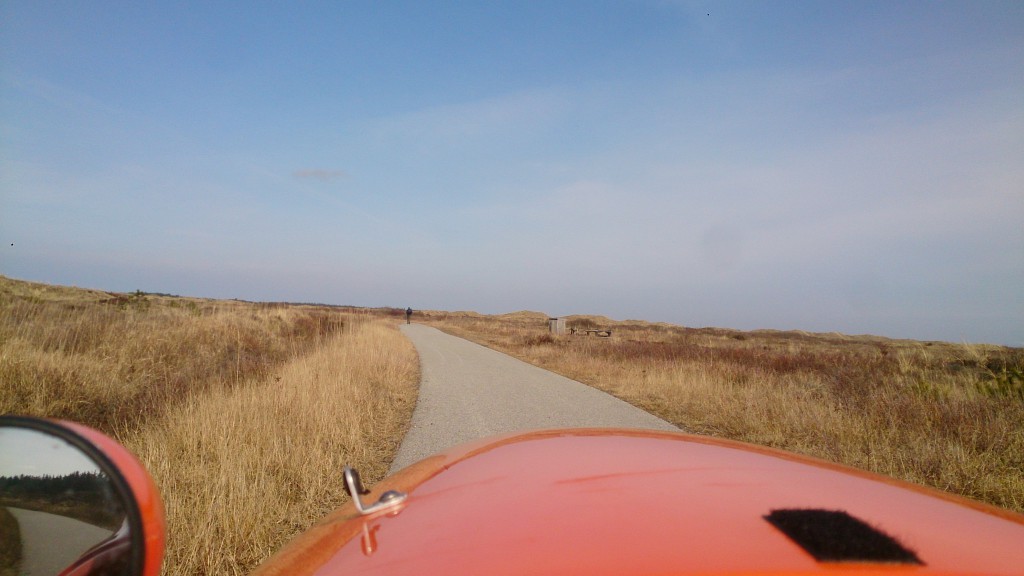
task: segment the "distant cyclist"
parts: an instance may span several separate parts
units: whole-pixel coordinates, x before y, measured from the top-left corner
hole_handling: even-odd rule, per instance
[[[411,317],[413,313],[413,310],[409,307],[408,306],[405,312],[407,323],[408,324],[412,323],[411,322]]]

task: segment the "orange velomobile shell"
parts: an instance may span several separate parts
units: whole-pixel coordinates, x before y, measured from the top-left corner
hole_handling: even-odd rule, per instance
[[[296,539],[256,571],[256,575],[486,574],[675,575],[700,574],[997,575],[1024,574],[1024,516],[914,485],[775,450],[684,434],[618,430],[566,430],[525,433],[464,445],[414,464],[379,484],[363,502],[374,502],[384,490],[395,489],[410,493],[405,503],[395,512],[359,517],[351,502]],[[921,563],[903,564],[881,561],[820,561],[764,518],[776,510],[837,510],[866,523],[917,556]]]
[[[107,436],[93,429],[71,421],[55,421],[60,425],[67,428],[88,440],[108,458],[126,482],[139,509],[143,539],[144,553],[143,576],[157,576],[160,572],[165,546],[165,514],[157,487],[145,468],[131,452]]]

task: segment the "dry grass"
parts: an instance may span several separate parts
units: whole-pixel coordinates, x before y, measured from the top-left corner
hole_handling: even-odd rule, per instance
[[[128,442],[128,447],[143,460],[163,490],[172,544],[166,562],[168,574],[245,574],[272,553],[284,542],[344,502],[341,473],[344,464],[357,465],[369,483],[384,477],[412,411],[418,374],[415,352],[394,327],[377,322],[355,324],[352,332],[334,337],[318,349],[283,366],[277,375],[250,386],[212,390],[174,407]]]
[[[258,304],[141,294],[116,294],[35,284],[0,277],[0,412],[77,420],[110,433],[137,454],[154,476],[166,504],[169,528],[165,574],[239,574],[247,572],[295,534],[344,501],[340,469],[346,464],[358,467],[368,484],[384,477],[415,404],[418,363],[414,348],[396,331],[392,310],[361,312],[311,305]]]
[[[324,308],[268,306],[227,301],[213,301],[134,294],[113,294],[21,282],[0,277],[0,413],[14,412],[75,420],[111,433],[134,427],[160,413],[164,407],[210,386],[238,383],[266,373],[275,365],[315,347],[321,339],[342,328],[345,316]]]
[[[1024,350],[992,346],[976,346],[789,332],[741,332],[713,329],[694,329],[637,322],[614,322],[598,317],[570,317],[570,326],[613,328],[613,338],[549,335],[541,314],[522,313],[487,318],[434,312],[427,319],[444,330],[466,337],[606,391],[690,431],[776,447],[842,463],[934,487],[1018,511],[1024,511]]]

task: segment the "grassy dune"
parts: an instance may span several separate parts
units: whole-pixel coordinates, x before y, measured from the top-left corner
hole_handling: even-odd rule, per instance
[[[78,420],[111,434],[136,453],[155,477],[169,514],[166,574],[243,574],[344,500],[340,471],[345,463],[359,468],[368,484],[383,478],[414,407],[419,366],[414,349],[397,331],[394,320],[383,315],[320,306],[259,304],[142,294],[116,294],[22,282],[0,277],[0,412]]]
[[[345,316],[328,310],[309,307],[270,307],[240,302],[187,299],[139,294],[121,295],[0,279],[0,411],[72,419],[118,435],[160,413],[166,405],[213,386],[234,385],[264,374],[282,362],[315,348],[325,337],[344,327]]]
[[[544,314],[522,313],[491,317],[469,314],[431,313],[426,319],[436,326],[606,391],[690,431],[787,449],[931,486],[1024,513],[1024,350],[1001,347],[770,331],[744,332],[713,329],[694,329],[638,322],[615,322],[599,317],[570,317],[569,326],[613,328],[613,337],[548,335]]]

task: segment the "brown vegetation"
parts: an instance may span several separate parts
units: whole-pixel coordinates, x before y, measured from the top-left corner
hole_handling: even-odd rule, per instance
[[[615,322],[599,317],[569,317],[568,326],[613,328],[614,338],[549,335],[546,323],[529,316],[475,318],[445,313],[430,313],[425,318],[442,329],[473,340],[606,391],[678,425],[685,430],[786,449],[931,486],[1018,511],[1024,510],[1024,350],[993,346],[893,340],[872,337],[766,331],[744,332],[715,329],[694,329],[641,322]]]
[[[414,407],[419,364],[413,348],[398,332],[388,310],[370,312],[311,305],[261,304],[186,298],[140,293],[116,294],[22,282],[0,277],[0,412],[76,420],[111,434],[136,453],[154,476],[167,507],[169,535],[165,574],[245,574],[294,534],[306,528],[344,500],[340,470],[346,464],[359,468],[368,484],[384,477]]]

